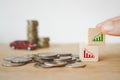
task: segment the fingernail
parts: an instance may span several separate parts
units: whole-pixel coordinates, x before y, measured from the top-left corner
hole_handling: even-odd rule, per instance
[[[115,28],[114,27],[113,25],[106,25],[101,28],[105,31],[111,31]]]

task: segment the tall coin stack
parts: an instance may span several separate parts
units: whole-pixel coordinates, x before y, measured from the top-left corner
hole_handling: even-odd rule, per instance
[[[50,41],[49,37],[42,37],[38,39],[38,44],[37,42],[38,46],[38,47],[42,48],[49,47],[49,41]]]
[[[37,45],[38,39],[38,30],[37,32],[38,21],[36,20],[27,20],[28,26],[28,30],[27,28],[28,32],[27,30],[27,35],[29,43],[36,43]]]

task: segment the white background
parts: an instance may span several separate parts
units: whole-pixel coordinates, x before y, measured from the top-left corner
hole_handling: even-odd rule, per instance
[[[39,32],[39,36],[49,36],[51,40],[51,43],[65,43],[85,41],[87,40],[87,29],[91,27],[96,27],[97,24],[109,18],[115,17],[116,16],[120,16],[120,0],[0,0],[0,43],[8,43],[15,40],[22,40],[27,39],[27,23],[26,21],[30,19],[34,19],[39,21],[39,25],[38,28]],[[107,36],[107,42],[120,42],[120,37],[117,37]]]

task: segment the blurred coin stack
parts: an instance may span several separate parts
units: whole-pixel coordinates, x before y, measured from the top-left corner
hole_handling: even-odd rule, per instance
[[[37,44],[38,47],[42,48],[49,47],[49,41],[50,41],[49,37],[42,37],[38,38],[38,29],[37,31],[38,21],[36,20],[27,20],[28,25],[28,29],[26,30],[28,30],[27,35],[29,43],[33,43]]]
[[[37,43],[38,39],[38,30],[37,32],[38,21],[36,20],[27,20],[28,26],[28,30],[27,28],[28,32],[27,30],[27,35],[29,43]]]
[[[37,42],[38,46],[38,47],[42,48],[49,47],[49,39],[50,41],[49,37],[42,37],[38,39],[38,44]]]

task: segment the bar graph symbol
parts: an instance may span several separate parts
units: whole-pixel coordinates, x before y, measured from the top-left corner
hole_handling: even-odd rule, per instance
[[[103,40],[103,33],[100,33],[94,37],[92,41],[97,42],[102,42]]]
[[[92,53],[85,48],[84,51],[84,58],[94,58],[96,57],[92,54],[94,53]]]

